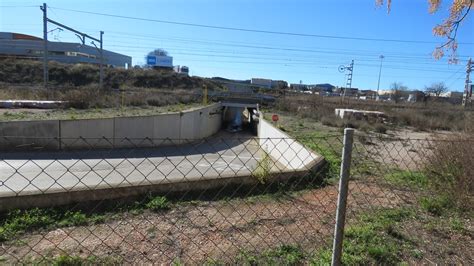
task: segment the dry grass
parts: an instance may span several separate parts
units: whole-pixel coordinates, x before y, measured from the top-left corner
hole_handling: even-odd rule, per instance
[[[346,98],[345,101],[338,97],[322,97],[318,95],[288,95],[279,99],[276,108],[282,111],[286,111],[300,116],[304,118],[308,117],[322,122],[324,125],[341,128],[348,126],[366,131],[368,130],[382,133],[387,131],[388,127],[395,128],[411,127],[420,131],[443,130],[473,132],[474,116],[473,109],[464,109],[460,106],[439,102],[417,103],[399,103],[379,102]],[[375,111],[383,111],[388,117],[386,123],[372,122],[360,120],[342,120],[335,116],[334,111],[337,108],[345,108]]]
[[[474,148],[472,139],[472,135],[457,135],[449,137],[446,141],[437,142],[427,164],[427,173],[432,183],[438,191],[449,199],[453,201],[456,205],[462,209],[472,208],[474,204],[474,156]]]
[[[2,60],[0,66],[0,99],[58,100],[68,101],[68,107],[79,109],[98,108],[116,108],[124,106],[161,106],[179,104],[187,104],[201,101],[201,93],[204,86],[211,90],[222,90],[219,86],[208,80],[197,77],[191,77],[177,74],[171,71],[148,69],[119,69],[109,68],[105,69],[104,88],[98,88],[99,75],[99,70],[97,66],[83,64],[69,65],[50,62],[49,67],[49,74],[50,85],[48,89],[42,88],[42,63],[37,61],[15,60]]]
[[[197,77],[191,77],[178,74],[172,71],[148,69],[127,69],[105,68],[104,87],[108,89],[120,89],[126,87],[134,87],[164,89],[200,89],[205,85],[210,89],[217,89],[219,86],[208,80]],[[99,81],[99,70],[98,66],[86,64],[79,64],[71,65],[54,62],[49,62],[49,77],[50,85],[54,88],[89,86],[96,85]],[[43,79],[42,62],[38,61],[20,60],[7,60],[0,60],[0,80],[6,85],[10,84],[41,85]]]

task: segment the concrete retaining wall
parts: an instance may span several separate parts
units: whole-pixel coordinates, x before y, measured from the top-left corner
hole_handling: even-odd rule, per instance
[[[220,129],[222,121],[219,103],[208,106],[178,113],[161,114],[153,116],[129,117],[121,117],[102,119],[62,120],[42,121],[26,121],[0,122],[0,149],[25,148],[42,148],[51,150],[64,149],[116,148],[159,146],[177,144],[205,138],[217,133]],[[178,141],[186,138],[187,141]]]
[[[114,118],[115,123],[114,130],[114,147],[147,147],[154,146],[153,138],[154,125],[155,116],[149,116],[147,117],[120,117]]]
[[[258,130],[259,143],[262,149],[271,156],[271,157],[285,168],[280,170],[308,170],[320,162],[324,158],[321,156],[316,154],[286,134],[275,127],[270,123],[263,119],[263,115],[260,115]]]
[[[60,145],[59,143],[60,129],[59,121],[55,120],[51,121],[48,120],[44,121],[31,121],[25,122],[21,121],[1,122],[0,125],[0,149],[9,149],[17,147],[26,147],[34,149],[59,149]]]
[[[90,147],[101,148],[108,148],[113,147],[114,129],[114,118],[108,119],[99,119],[77,120],[61,120],[60,123],[61,148],[72,149],[77,149]]]
[[[173,114],[166,114],[155,116],[153,121],[154,125],[153,131],[154,141],[159,142],[163,145],[169,145],[178,144],[176,139],[181,136],[181,113],[175,113]],[[209,135],[209,136],[217,132],[217,131]]]

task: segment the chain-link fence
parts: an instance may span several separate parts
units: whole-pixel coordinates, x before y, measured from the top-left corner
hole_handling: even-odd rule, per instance
[[[343,135],[338,134],[287,139],[258,139],[251,135],[220,133],[214,137],[202,140],[172,139],[84,139],[33,139],[18,137],[3,137],[0,141],[0,207],[1,211],[0,240],[0,262],[8,264],[152,264],[327,264],[331,262],[332,246],[338,195],[338,185],[342,155]],[[406,139],[357,134],[354,138],[342,262],[346,264],[393,264],[403,261],[418,263],[434,262],[472,263],[472,223],[462,210],[472,198],[472,167],[465,162],[471,162],[472,139]],[[438,225],[426,226],[437,221],[446,222],[451,239],[442,238],[432,232],[446,228]]]

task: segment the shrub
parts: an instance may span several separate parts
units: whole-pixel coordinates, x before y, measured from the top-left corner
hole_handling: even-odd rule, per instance
[[[82,89],[84,90],[70,90],[65,93],[64,98],[63,100],[67,101],[67,107],[79,109],[86,109],[90,107],[92,102],[95,100],[96,96],[92,91],[87,89]]]
[[[76,86],[80,86],[87,85],[93,83],[97,83],[99,80],[99,72],[96,66],[89,65],[83,64],[77,64],[72,66],[69,70],[69,81]]]
[[[471,155],[474,154],[474,146],[471,138],[467,135],[457,135],[441,141],[437,143],[428,159],[426,170],[428,176],[434,188],[438,190],[440,194],[444,195],[454,202],[458,207],[465,208],[472,207],[474,203],[473,199],[474,185],[474,157]]]
[[[142,106],[146,105],[146,102],[144,98],[139,96],[132,96],[127,99],[127,105],[136,106]]]
[[[165,99],[156,97],[151,98],[147,99],[147,104],[151,106],[155,106],[157,107],[162,106],[167,104],[167,101]]]
[[[326,117],[322,117],[321,122],[324,125],[334,127],[343,127],[343,120],[339,119],[334,116],[331,117],[330,116]]]

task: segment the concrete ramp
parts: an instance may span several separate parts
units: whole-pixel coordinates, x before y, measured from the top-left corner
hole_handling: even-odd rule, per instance
[[[258,130],[258,134],[259,144],[262,150],[268,154],[276,162],[275,166],[277,167],[276,171],[283,172],[288,171],[303,171],[310,170],[315,167],[320,165],[324,162],[324,158],[322,156],[315,153],[288,135],[272,125],[271,123],[263,119],[263,115],[260,115]]]
[[[202,138],[213,133],[220,124],[220,116],[213,117],[208,114],[214,108],[209,108],[198,113],[184,114],[186,123],[179,122],[186,132],[181,131],[180,136],[189,134],[196,137],[193,141],[178,139],[175,145],[167,146],[157,145],[150,147],[114,147],[107,149],[73,150],[30,152],[5,152],[0,155],[0,212],[15,208],[45,207],[97,200],[101,200],[136,196],[152,192],[161,194],[178,193],[196,190],[204,190],[228,188],[236,188],[244,186],[270,185],[275,181],[282,181],[303,176],[314,170],[318,170],[324,163],[324,158],[298,142],[263,119],[259,119],[257,138],[248,132],[231,133],[221,132],[206,138]],[[129,121],[119,129],[129,131],[124,136],[145,132],[155,133],[153,125],[166,125],[167,129],[179,128],[166,120],[156,123],[156,117],[146,117],[135,120],[148,125],[148,127],[139,127]],[[74,133],[74,127],[87,127],[82,124],[71,123],[70,127],[62,129]],[[113,133],[113,122],[109,127],[100,127]],[[206,117],[210,123],[202,123],[202,117]],[[87,125],[95,125],[96,121],[86,121]],[[75,134],[84,133],[78,129]],[[133,137],[144,137],[139,134]],[[113,138],[109,142],[118,140]]]

